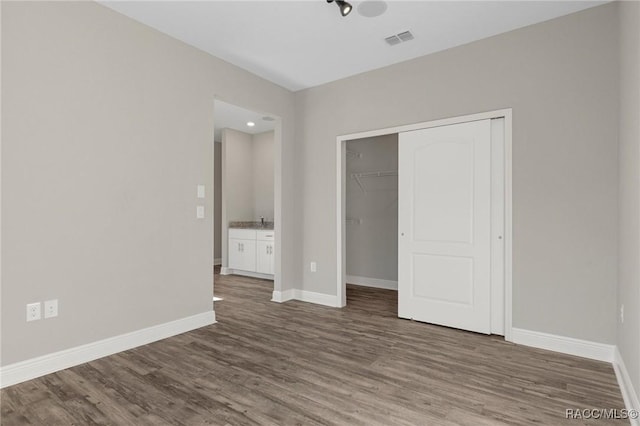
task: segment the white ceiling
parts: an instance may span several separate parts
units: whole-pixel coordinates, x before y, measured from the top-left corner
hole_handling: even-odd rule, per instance
[[[221,142],[222,129],[229,128],[244,132],[250,134],[256,134],[275,129],[275,125],[276,121],[268,121],[263,119],[269,115],[253,111],[231,104],[222,101],[216,100],[214,106],[214,114],[215,118],[214,129],[214,141]],[[252,127],[247,126],[246,122],[252,122],[256,125]]]
[[[315,86],[349,76],[446,49],[605,3],[603,1],[387,1],[388,8],[383,15],[372,18],[363,17],[356,11],[361,1],[351,1],[355,9],[346,17],[341,17],[337,6],[322,0],[290,1],[212,1],[101,1],[101,3],[132,18],[293,91]],[[384,38],[410,29],[416,39],[391,47],[385,43]]]

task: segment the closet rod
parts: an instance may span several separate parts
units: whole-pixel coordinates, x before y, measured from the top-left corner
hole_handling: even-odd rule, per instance
[[[363,193],[367,193],[366,192],[365,188],[360,178],[376,177],[398,176],[398,171],[373,171],[375,172],[352,173],[350,176],[356,181]]]
[[[399,172],[395,171],[376,171],[378,172],[373,172],[355,173],[351,174],[351,177],[355,179],[357,176],[357,178],[370,177],[380,177],[393,176],[397,176]]]

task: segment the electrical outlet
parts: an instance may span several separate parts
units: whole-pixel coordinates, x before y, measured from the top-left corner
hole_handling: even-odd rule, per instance
[[[317,263],[315,261],[311,261],[313,262],[310,262],[310,271],[313,272],[317,272]]]
[[[56,298],[55,300],[51,300],[47,301],[44,302],[44,319],[48,318],[57,317],[58,315],[58,301]]]
[[[624,321],[624,305],[622,304],[620,308],[620,321],[623,325]]]
[[[27,322],[41,319],[41,304],[42,303],[39,302],[35,303],[31,303],[26,305],[26,320]]]

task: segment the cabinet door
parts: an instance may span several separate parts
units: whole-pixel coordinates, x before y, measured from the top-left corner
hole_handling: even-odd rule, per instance
[[[233,269],[256,272],[256,243],[254,240],[234,239],[229,239],[229,244],[228,249],[229,253],[228,268]]]
[[[269,270],[270,270],[269,274],[275,274],[275,243],[270,241],[269,246],[269,251],[270,255],[269,262]]]
[[[242,245],[243,240],[237,239],[229,239],[228,250],[228,267],[232,269],[242,269],[243,264]]]
[[[257,241],[257,273],[272,274],[272,258],[271,249],[272,243],[268,241]]]

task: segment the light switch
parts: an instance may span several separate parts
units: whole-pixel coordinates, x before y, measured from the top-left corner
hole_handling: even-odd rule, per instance
[[[205,198],[205,186],[203,185],[197,185],[197,198],[198,198],[202,199]]]
[[[205,216],[205,207],[203,206],[197,206],[197,210],[196,215],[197,219],[203,219]]]

